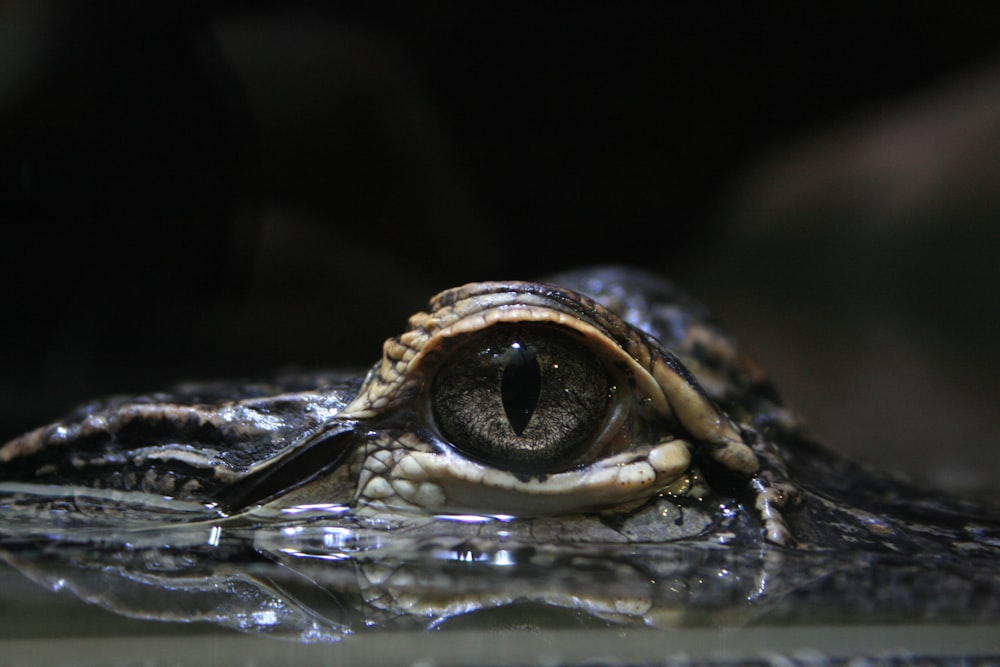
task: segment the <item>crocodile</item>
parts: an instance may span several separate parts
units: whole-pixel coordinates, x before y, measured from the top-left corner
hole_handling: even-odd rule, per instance
[[[183,383],[166,392],[101,399],[0,446],[0,554],[8,563],[47,588],[70,588],[81,598],[131,617],[208,621],[247,632],[329,642],[372,629],[460,626],[475,617],[517,627],[565,622],[662,627],[726,619],[742,623],[906,622],[991,623],[1000,618],[1000,516],[988,502],[953,496],[856,463],[821,444],[761,370],[699,302],[666,279],[619,266],[558,273],[538,281],[474,282],[440,293],[383,347],[382,359],[367,371],[299,373],[258,381]]]

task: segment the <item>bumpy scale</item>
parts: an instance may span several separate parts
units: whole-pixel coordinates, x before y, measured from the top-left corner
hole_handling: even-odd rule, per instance
[[[337,375],[281,380],[277,386],[190,386],[168,394],[90,404],[62,422],[38,429],[0,447],[0,479],[147,493],[203,502],[231,515],[250,505],[277,507],[324,502],[345,503],[364,516],[401,511],[544,517],[596,511],[631,511],[654,497],[695,495],[702,482],[722,478],[757,510],[765,539],[784,545],[792,540],[781,510],[793,493],[779,455],[745,415],[726,414],[713,397],[723,397],[733,374],[752,375],[757,372],[695,309],[667,300],[664,307],[680,309],[665,320],[679,325],[678,353],[690,352],[691,370],[654,335],[670,338],[632,317],[628,294],[600,281],[600,273],[588,274],[604,305],[576,290],[535,282],[483,282],[446,290],[432,299],[428,311],[411,316],[408,331],[385,342],[383,358],[362,381]]]

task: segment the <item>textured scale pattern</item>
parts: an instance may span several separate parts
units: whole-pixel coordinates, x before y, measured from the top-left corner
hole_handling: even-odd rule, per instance
[[[663,627],[691,623],[728,624],[887,622],[996,623],[1000,618],[1000,515],[995,507],[912,485],[857,464],[818,443],[758,368],[697,302],[668,282],[645,273],[608,268],[568,273],[533,282],[475,283],[444,292],[383,347],[383,357],[367,374],[335,372],[285,376],[270,381],[180,385],[169,392],[96,401],[0,447],[0,558],[47,588],[71,590],[86,600],[126,615],[167,620],[209,620],[242,631],[310,641],[333,641],[365,629],[436,629],[454,620],[503,609],[559,610],[603,624]],[[436,427],[429,397],[438,370],[457,344],[474,344],[483,326],[523,322],[565,330],[606,364],[627,406],[604,421],[614,427],[589,464],[529,475],[470,459]]]

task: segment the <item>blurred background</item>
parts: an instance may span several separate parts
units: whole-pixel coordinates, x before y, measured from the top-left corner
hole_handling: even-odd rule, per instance
[[[752,3],[426,3],[5,0],[0,6],[0,215],[7,237],[0,247],[4,311],[0,336],[0,439],[6,440],[100,394],[157,390],[179,380],[263,376],[285,368],[367,367],[379,357],[381,343],[437,290],[471,280],[532,277],[587,264],[621,263],[645,267],[672,278],[707,303],[773,375],[789,404],[807,416],[822,439],[853,456],[959,492],[997,496],[1000,449],[994,426],[997,414],[1000,249],[1000,5],[952,3],[942,16],[886,2],[832,15],[820,6],[775,9]]]

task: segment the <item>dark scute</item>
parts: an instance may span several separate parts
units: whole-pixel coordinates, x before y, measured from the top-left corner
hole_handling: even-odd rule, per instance
[[[338,465],[349,450],[353,439],[353,431],[339,427],[319,434],[283,460],[256,474],[249,475],[222,492],[219,498],[219,504],[224,511],[232,512],[266,500],[301,486]]]

